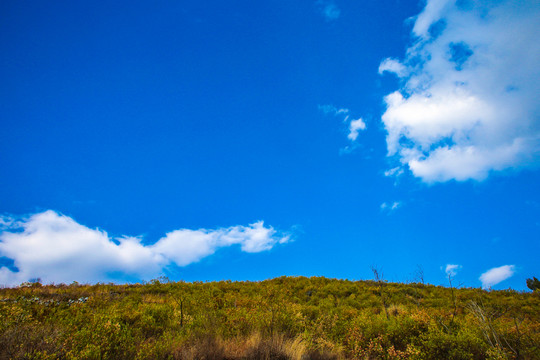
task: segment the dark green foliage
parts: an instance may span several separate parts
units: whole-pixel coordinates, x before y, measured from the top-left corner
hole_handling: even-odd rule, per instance
[[[535,277],[531,278],[533,279],[527,279],[526,282],[528,288],[533,291],[540,290],[540,280],[539,280]]]

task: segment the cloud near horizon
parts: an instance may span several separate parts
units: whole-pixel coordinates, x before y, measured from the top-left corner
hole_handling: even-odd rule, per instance
[[[514,275],[515,271],[515,265],[505,265],[499,267],[493,268],[487,271],[481,275],[479,279],[482,283],[482,289],[488,289],[495,285],[496,285]]]
[[[404,60],[386,59],[380,64],[379,73],[394,73],[400,80],[401,88],[385,97],[386,110],[381,119],[387,132],[387,148],[389,156],[395,156],[412,171],[413,175],[428,183],[450,181],[483,180],[492,172],[538,165],[540,157],[540,78],[540,43],[537,39],[540,28],[540,3],[503,1],[491,2],[439,0],[428,0],[424,10],[416,17],[412,31],[415,42],[407,51]]]
[[[239,245],[242,252],[254,253],[270,250],[277,244],[287,243],[290,239],[290,234],[280,233],[270,226],[265,226],[262,220],[246,226],[235,226],[213,230],[205,229],[192,230],[188,229],[180,229],[168,233],[153,245],[143,245],[140,238],[127,236],[111,238],[106,232],[98,229],[91,229],[78,223],[73,218],[48,210],[18,221],[9,217],[2,218],[0,230],[0,255],[12,260],[18,272],[5,266],[0,267],[0,285],[14,286],[38,277],[45,283],[98,282],[118,280],[126,276],[142,279],[150,279],[161,275],[165,267],[171,264],[186,266],[214,253],[220,248]]]
[[[462,266],[457,264],[447,264],[445,268],[445,273],[446,273],[448,277],[452,278],[456,276],[458,271],[462,268]]]

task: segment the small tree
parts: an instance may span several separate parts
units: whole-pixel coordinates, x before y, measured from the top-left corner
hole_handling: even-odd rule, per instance
[[[539,280],[535,277],[531,278],[533,279],[530,278],[526,280],[527,287],[531,290],[534,291],[540,291],[540,280]]]

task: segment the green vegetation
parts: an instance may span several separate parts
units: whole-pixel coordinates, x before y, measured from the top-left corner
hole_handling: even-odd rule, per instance
[[[169,282],[165,279],[155,280],[145,285],[81,284],[46,286],[36,283],[28,283],[16,288],[0,289],[0,359],[302,359],[540,359],[540,297],[538,292],[488,291],[472,288],[448,288],[417,283],[411,284],[388,283],[384,281],[350,281],[321,278],[282,277],[262,282]]]
[[[539,280],[535,277],[534,277],[526,280],[527,287],[531,290],[535,291],[539,291],[540,289],[540,280]]]

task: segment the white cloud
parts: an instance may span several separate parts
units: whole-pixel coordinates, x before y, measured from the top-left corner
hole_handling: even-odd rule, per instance
[[[271,227],[264,227],[264,222],[260,221],[248,226],[235,226],[228,228],[213,230],[199,229],[201,230],[192,230],[186,229],[176,230],[169,233],[151,247],[154,251],[165,256],[181,266],[188,265],[214,253],[217,249],[237,244],[241,246],[242,251],[250,253],[254,253],[269,250],[277,243],[283,243],[288,241],[289,235],[279,236],[275,236],[277,232]]]
[[[461,269],[462,267],[461,265],[453,264],[447,264],[445,268],[445,273],[450,277],[454,277],[457,275],[457,271]]]
[[[491,288],[493,286],[509,278],[514,275],[515,271],[515,265],[505,265],[495,268],[493,268],[482,274],[479,279],[482,283],[482,287],[485,289]]]
[[[348,137],[351,141],[355,141],[357,138],[360,130],[364,130],[366,129],[366,125],[362,119],[363,118],[360,118],[356,120],[352,120],[349,125],[349,132]]]
[[[341,11],[333,1],[329,0],[317,0],[317,4],[321,13],[324,17],[326,21],[332,21],[337,19],[340,17]]]
[[[403,76],[407,75],[408,72],[406,67],[397,60],[389,58],[386,59],[382,61],[380,65],[378,70],[379,74],[383,74],[384,72],[388,72],[393,73],[399,77],[403,77]]]
[[[127,276],[143,279],[153,278],[161,274],[164,267],[172,263],[182,266],[198,261],[223,247],[239,244],[242,251],[252,253],[268,250],[277,244],[286,242],[291,238],[286,234],[280,234],[271,227],[265,227],[262,221],[246,226],[236,226],[211,230],[203,229],[195,230],[183,229],[172,231],[152,245],[143,245],[140,237],[126,237],[112,238],[104,231],[83,226],[71,218],[49,210],[29,217],[18,222],[11,221],[11,227],[0,232],[0,255],[13,260],[18,272],[5,267],[0,267],[0,285],[16,285],[33,278],[40,278],[45,282],[68,283],[73,281],[86,282],[111,281]]]
[[[540,158],[540,76],[540,42],[536,41],[540,29],[540,3],[503,1],[491,2],[428,0],[423,12],[417,16],[413,29],[416,41],[408,50],[404,60],[386,59],[380,64],[379,72],[391,71],[403,79],[401,88],[385,97],[387,108],[382,118],[387,134],[388,155],[398,157],[403,164],[407,164],[414,175],[429,183],[452,180],[484,179],[493,171],[537,165]]]

